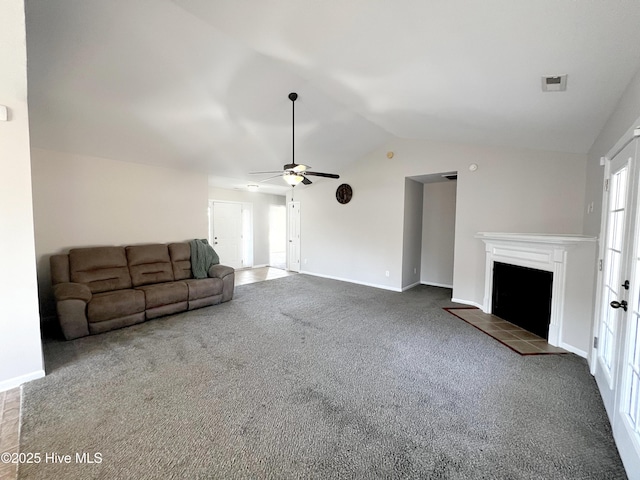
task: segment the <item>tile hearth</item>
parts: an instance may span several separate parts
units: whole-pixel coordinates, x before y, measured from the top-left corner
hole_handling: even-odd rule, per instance
[[[564,354],[570,353],[561,348],[550,345],[547,340],[502,319],[494,315],[483,313],[482,310],[472,307],[464,308],[446,308],[445,310],[480,330],[516,352],[522,355],[555,354]]]

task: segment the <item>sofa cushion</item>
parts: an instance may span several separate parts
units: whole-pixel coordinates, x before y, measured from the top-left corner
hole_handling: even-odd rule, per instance
[[[189,291],[189,301],[200,299],[222,294],[223,286],[223,281],[218,278],[207,278],[205,279],[194,279],[184,280],[188,287]]]
[[[217,294],[219,295],[214,295],[209,297],[192,300],[188,301],[188,309],[191,310],[208,306],[220,304],[222,300],[222,294]]]
[[[130,315],[100,322],[90,323],[88,325],[89,334],[97,334],[107,332],[118,328],[122,328],[136,324],[141,323],[145,321],[145,312],[142,312]]]
[[[191,256],[190,245],[186,241],[181,243],[172,243],[168,245],[175,280],[181,280],[193,278],[191,267]]]
[[[89,288],[86,284],[72,283],[59,283],[53,286],[53,292],[57,301],[62,301],[71,299],[80,300],[87,303],[91,300],[92,294]]]
[[[167,283],[164,283],[137,287],[136,289],[144,292],[145,298],[145,304],[147,309],[167,305],[183,302],[187,302],[189,295],[187,285],[183,282],[171,282]]]
[[[131,288],[131,281],[124,247],[88,247],[69,250],[69,265],[71,282],[87,284],[92,293],[96,293]]]
[[[50,256],[50,270],[52,282],[53,286],[59,283],[67,283],[71,282],[70,276],[69,261],[69,254],[55,254]]]
[[[225,265],[217,264],[211,266],[208,271],[208,276],[214,278],[218,278],[223,279],[227,276],[235,273],[234,268]]]
[[[93,296],[87,307],[87,316],[89,323],[93,323],[116,319],[139,313],[144,312],[145,308],[145,296],[142,291],[133,289],[115,291],[100,293]]]
[[[166,244],[152,244],[144,245],[130,246],[126,247],[126,252],[132,283],[134,287],[151,284],[174,281],[174,278],[168,248]]]

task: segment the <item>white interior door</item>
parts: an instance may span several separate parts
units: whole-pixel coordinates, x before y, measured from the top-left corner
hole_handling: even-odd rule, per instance
[[[638,188],[639,180],[637,168],[637,140],[633,140],[614,156],[608,167],[607,192],[604,203],[603,273],[600,282],[598,345],[596,357],[595,377],[611,422],[615,441],[630,479],[640,479],[640,251],[640,232],[638,228]]]
[[[213,202],[212,219],[212,231],[213,247],[220,259],[220,263],[236,268],[243,268],[243,264],[242,205],[238,203],[217,202]]]
[[[288,234],[287,265],[288,270],[296,272],[300,272],[300,202],[289,202],[287,209]]]

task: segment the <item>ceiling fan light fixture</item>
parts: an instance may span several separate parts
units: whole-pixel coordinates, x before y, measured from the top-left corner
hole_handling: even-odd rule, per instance
[[[313,184],[309,177],[310,176],[322,177],[329,178],[338,179],[340,175],[334,174],[311,171],[313,167],[303,164],[297,164],[295,161],[295,101],[298,97],[297,93],[293,92],[288,95],[292,103],[292,153],[291,162],[284,165],[282,171],[249,172],[252,174],[273,174],[273,176],[262,181],[266,181],[281,176],[286,183],[293,187],[301,183],[307,186]]]
[[[292,186],[295,186],[302,182],[304,178],[302,175],[299,175],[294,172],[287,172],[283,175],[283,180],[284,178],[285,182]]]

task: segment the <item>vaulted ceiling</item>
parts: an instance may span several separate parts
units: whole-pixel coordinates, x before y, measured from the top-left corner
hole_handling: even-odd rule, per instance
[[[292,90],[300,94],[296,106],[296,160],[324,171],[340,173],[349,163],[394,137],[422,139],[586,153],[640,64],[640,2],[629,0],[226,0],[26,0],[30,123],[33,146],[93,156],[197,170],[226,179],[228,186],[247,184],[251,170],[276,170],[291,160],[291,103],[287,96]],[[540,76],[568,74],[567,92],[542,93]]]

